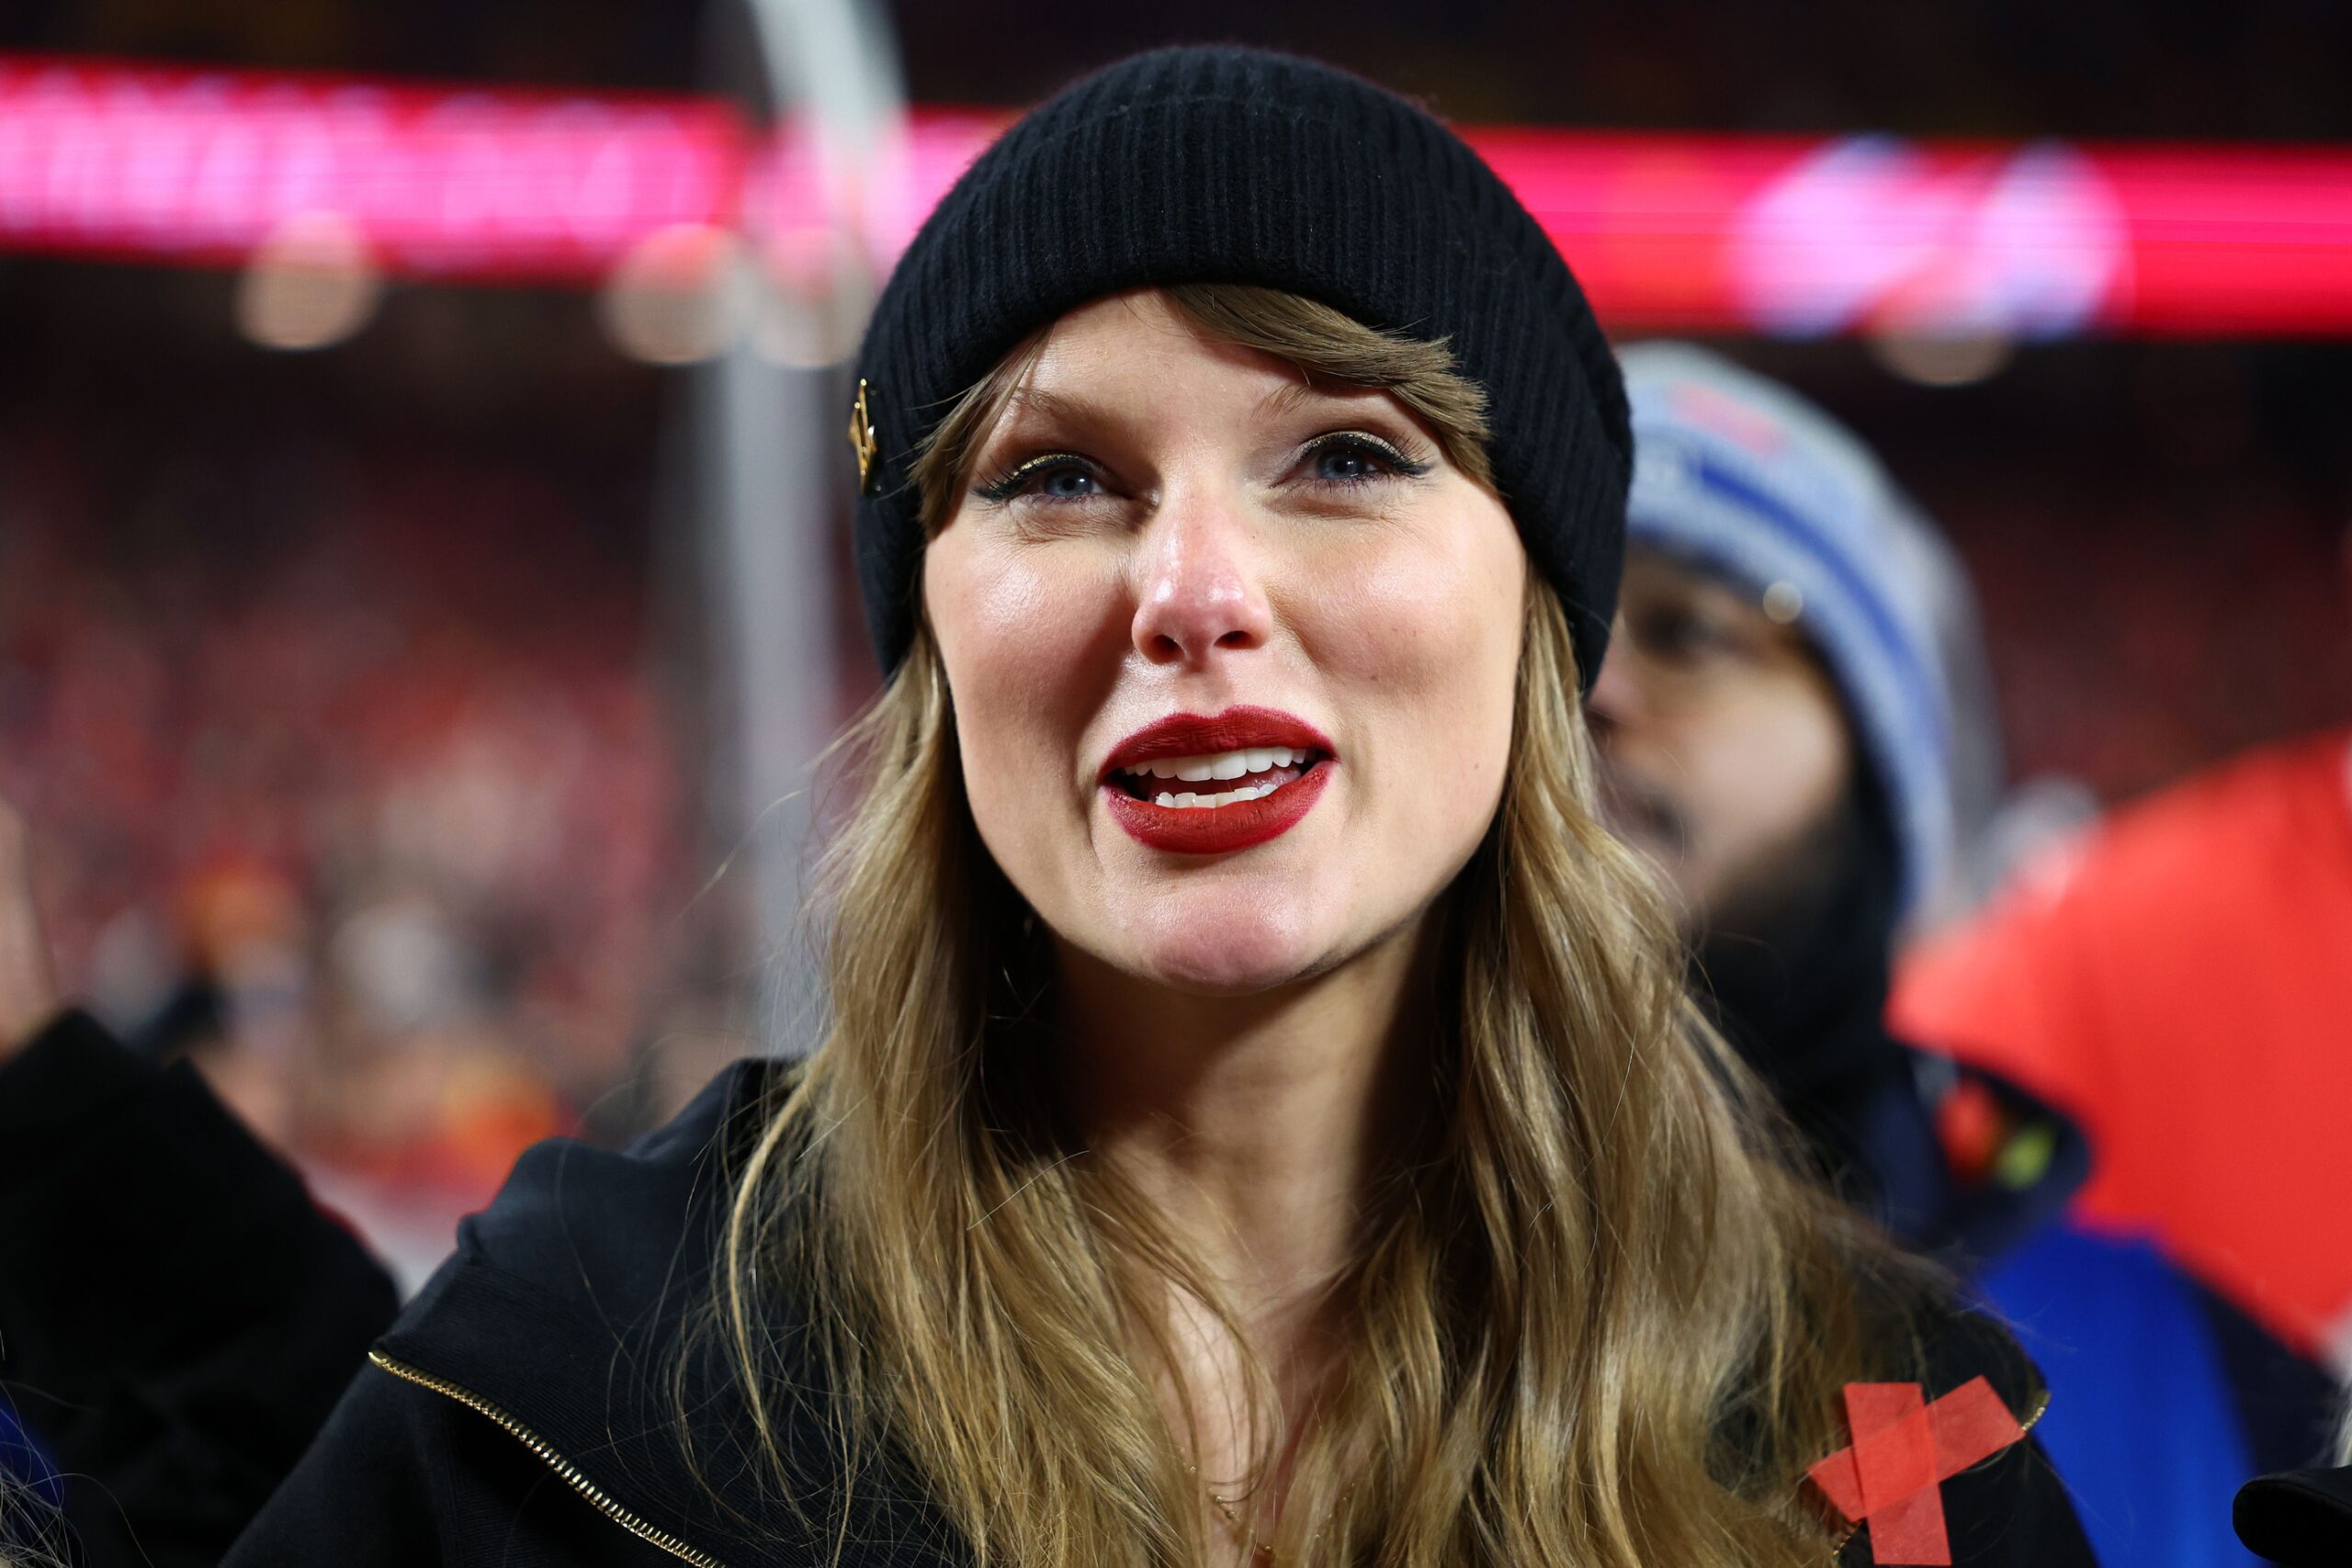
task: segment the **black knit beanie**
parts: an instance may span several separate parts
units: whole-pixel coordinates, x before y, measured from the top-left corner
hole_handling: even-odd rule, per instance
[[[1532,560],[1567,604],[1580,673],[1588,688],[1600,662],[1618,589],[1632,445],[1617,365],[1575,278],[1532,216],[1467,145],[1422,109],[1353,75],[1306,60],[1248,49],[1188,47],[1140,54],[1073,85],[1023,118],[979,157],[925,222],[883,290],[861,353],[851,435],[861,464],[855,552],[870,630],[886,672],[905,656],[918,621],[923,543],[912,458],[951,404],[1032,332],[1102,296],[1137,287],[1216,282],[1261,285],[1320,301],[1373,328],[1449,343],[1458,370],[1487,391],[1493,474]]]

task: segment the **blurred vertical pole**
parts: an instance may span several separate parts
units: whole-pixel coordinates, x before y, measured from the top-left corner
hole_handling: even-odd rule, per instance
[[[848,513],[847,409],[838,361],[853,351],[876,282],[863,225],[869,184],[903,122],[903,93],[885,14],[860,0],[718,0],[705,26],[715,83],[764,113],[767,129],[811,138],[825,204],[826,265],[818,288],[776,288],[771,239],[755,218],[746,241],[756,326],[696,371],[691,401],[705,597],[713,641],[713,839],[733,852],[729,879],[747,879],[755,950],[769,956],[755,1026],[762,1039],[786,1052],[806,1051],[820,990],[810,951],[798,938],[811,821],[811,768],[831,732],[844,688],[842,619],[857,613],[842,600],[839,530]]]

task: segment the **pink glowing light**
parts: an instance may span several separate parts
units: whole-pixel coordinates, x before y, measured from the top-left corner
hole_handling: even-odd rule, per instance
[[[923,109],[851,182],[804,126],[758,134],[728,105],[698,98],[429,88],[354,79],[200,71],[51,58],[0,57],[0,249],[234,266],[305,213],[330,212],[356,229],[386,273],[411,277],[597,284],[648,236],[685,224],[741,229],[786,276],[822,272],[847,244],[886,266],[956,176],[1008,120],[1003,113]],[[1612,328],[1815,333],[2267,335],[2352,333],[2352,151],[2330,148],[1910,144],[1892,139],[1637,135],[1514,128],[1470,128],[1468,136],[1546,227]]]
[[[733,222],[747,144],[738,119],[723,107],[698,101],[406,89],[363,82],[0,58],[0,243],[24,249],[202,264],[238,264],[289,220],[307,211],[334,211],[359,228],[389,271],[420,276],[594,278],[646,233],[676,223]]]

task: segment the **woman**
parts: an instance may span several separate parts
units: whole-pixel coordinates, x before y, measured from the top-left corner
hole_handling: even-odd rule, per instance
[[[1064,93],[985,153],[926,225],[885,292],[858,368],[859,568],[888,688],[852,739],[865,793],[832,854],[831,1032],[804,1070],[741,1064],[666,1132],[622,1156],[542,1145],[390,1333],[231,1562],[1077,1563],[1818,1564],[1869,1544],[1804,1484],[1806,1467],[1850,1443],[1839,1392],[1867,1378],[1922,1382],[1930,1398],[1982,1374],[2029,1421],[2039,1384],[2000,1333],[1955,1314],[1763,1151],[1739,1072],[1688,1019],[1671,933],[1646,878],[1594,821],[1580,702],[1611,618],[1630,448],[1616,367],[1571,277],[1532,220],[1459,140],[1405,102],[1319,65],[1246,51],[1182,49],[1134,59]],[[2087,1562],[2064,1498],[2027,1439],[1940,1491],[1957,1562]]]

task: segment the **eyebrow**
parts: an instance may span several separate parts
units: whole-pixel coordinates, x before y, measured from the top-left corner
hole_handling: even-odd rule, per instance
[[[1036,419],[1069,427],[1080,433],[1097,431],[1117,423],[1117,416],[1097,402],[1080,394],[1061,392],[1024,383],[1016,385],[1006,397],[1001,408],[975,442],[973,451],[976,456],[1017,429],[1023,420]]]
[[[1351,383],[1320,381],[1303,373],[1299,380],[1289,381],[1263,395],[1257,404],[1261,412],[1270,415],[1278,415],[1295,412],[1318,400],[1351,401],[1368,396],[1376,397],[1386,393],[1388,389]]]
[[[1029,384],[1016,386],[1007,397],[1007,409],[1073,422],[1101,422],[1113,417],[1105,409],[1081,394],[1068,393]],[[1335,389],[1305,378],[1282,384],[1261,396],[1257,409],[1267,415],[1285,414],[1319,399],[1345,399],[1351,393],[1378,393],[1384,389],[1346,386]]]
[[[1024,381],[1013,388],[1006,400],[1007,411],[1035,412],[1051,417],[1077,419],[1099,415],[1101,411],[1082,397],[1057,392],[1049,389],[1036,387]]]

